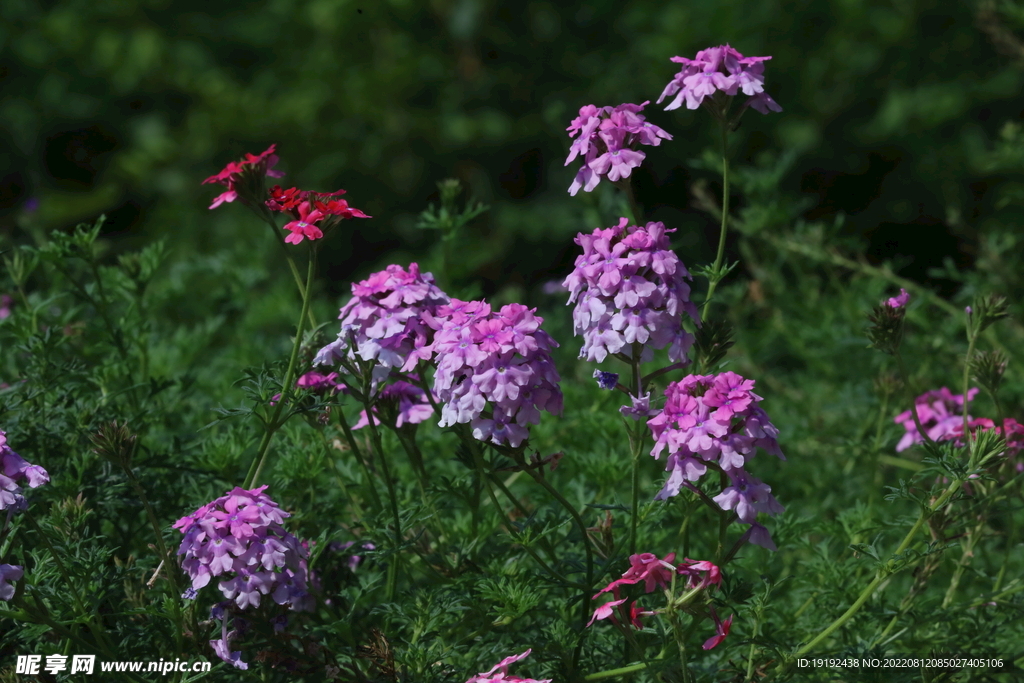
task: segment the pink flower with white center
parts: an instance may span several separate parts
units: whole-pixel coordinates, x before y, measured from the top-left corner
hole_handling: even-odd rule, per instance
[[[697,324],[699,317],[696,307],[689,299],[689,273],[670,247],[668,234],[675,229],[666,229],[662,223],[649,223],[644,227],[628,225],[628,219],[622,218],[617,226],[579,234],[575,241],[583,248],[583,254],[576,259],[574,271],[563,281],[570,293],[568,304],[574,304],[574,333],[585,339],[579,357],[602,363],[607,356],[622,352],[631,357],[633,343],[640,344],[640,360],[652,360],[654,351],[667,348],[671,362],[685,362],[694,337],[682,328],[682,318],[685,313]]]
[[[509,666],[527,657],[533,650],[529,649],[523,653],[505,658],[490,670],[476,675],[467,680],[466,683],[551,683],[551,679],[540,680],[510,676],[508,670]]]
[[[288,604],[292,610],[312,610],[313,603],[307,587],[307,549],[280,524],[290,514],[282,510],[264,492],[267,486],[250,490],[236,488],[178,521],[172,526],[185,534],[177,554],[184,555],[181,565],[191,579],[193,589],[199,590],[209,583],[213,577],[225,576],[219,585],[221,592],[241,609],[260,605],[260,595],[271,595],[277,604]]]
[[[315,224],[323,218],[325,214],[312,208],[310,202],[301,202],[297,209],[299,217],[282,227],[292,233],[285,238],[285,243],[298,244],[305,238],[312,240],[323,238],[323,231]]]
[[[682,64],[682,68],[665,87],[657,101],[658,105],[669,96],[674,98],[666,105],[665,110],[675,110],[685,104],[688,109],[696,109],[719,92],[731,98],[741,92],[748,97],[741,110],[751,107],[763,114],[773,111],[781,111],[781,107],[764,91],[764,62],[772,57],[745,57],[727,44],[702,50],[693,59],[672,56],[671,61]]]
[[[247,196],[245,178],[250,175],[258,179],[261,187],[264,177],[282,177],[284,172],[272,170],[279,158],[274,153],[276,145],[272,144],[268,149],[258,155],[246,154],[244,158],[236,162],[229,162],[221,172],[204,180],[202,184],[214,183],[224,185],[229,189],[216,197],[209,208],[214,209],[224,203],[233,202],[241,196],[243,200],[255,203],[262,200],[254,196]]]
[[[670,476],[656,498],[662,500],[675,496],[685,487],[690,487],[705,474],[711,463],[729,476],[731,484],[713,499],[724,510],[735,510],[741,523],[760,527],[758,533],[749,535],[747,540],[774,550],[770,537],[757,522],[757,513],[777,514],[784,509],[771,494],[771,488],[749,474],[743,469],[759,448],[784,459],[777,441],[778,431],[758,404],[763,398],[753,393],[754,382],[731,372],[716,375],[691,375],[678,382],[670,383],[665,392],[666,404],[662,412],[647,422],[656,442],[650,454],[657,459],[667,449],[669,456],[665,464]]]
[[[964,399],[963,395],[953,395],[947,387],[937,390],[929,391],[915,399],[915,410],[926,433],[933,441],[944,441],[955,439],[962,432]],[[906,432],[895,448],[898,453],[916,444],[923,443],[924,439],[919,432],[912,413],[908,410],[896,416],[893,421],[903,426]],[[971,388],[968,393],[967,402],[971,402],[980,389]],[[968,415],[968,421],[974,418]]]
[[[598,108],[593,105],[586,105],[579,110],[579,115],[567,129],[571,138],[576,137],[570,147],[570,153],[564,165],[569,165],[578,156],[582,156],[584,162],[569,189],[570,194],[575,195],[581,188],[590,193],[599,183],[603,176],[614,182],[629,177],[633,168],[639,167],[645,157],[645,153],[635,149],[640,145],[659,146],[662,140],[671,140],[672,136],[659,127],[647,122],[640,112],[649,102],[638,105],[626,103],[613,107],[609,106]]]
[[[314,361],[314,365],[333,365],[343,359],[368,361],[375,360],[378,364],[374,371],[374,380],[381,381],[393,369],[409,372],[413,370],[419,360],[431,360],[434,329],[427,324],[450,301],[449,297],[436,286],[431,273],[421,273],[417,264],[411,263],[408,270],[394,264],[362,281],[352,285],[353,297],[340,309],[341,330],[336,341],[320,349]]]
[[[438,307],[436,314],[426,320],[434,332],[434,340],[429,350],[437,363],[433,390],[443,404],[440,426],[451,426],[457,423],[470,423],[475,439],[519,447],[528,437],[527,425],[539,423],[541,409],[559,415],[562,408],[562,394],[558,387],[559,377],[549,354],[558,345],[540,326],[543,320],[535,315],[535,311],[518,304],[508,304],[495,314],[485,302],[465,302],[453,300],[450,305]]]

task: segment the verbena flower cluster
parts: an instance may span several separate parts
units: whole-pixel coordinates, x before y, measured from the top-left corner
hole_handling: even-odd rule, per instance
[[[574,241],[583,248],[583,254],[576,259],[574,271],[563,281],[570,293],[568,304],[576,303],[573,315],[574,333],[583,336],[584,342],[579,357],[602,363],[608,355],[622,352],[632,357],[632,343],[642,344],[641,361],[653,359],[653,351],[668,347],[669,358],[674,362],[685,362],[694,337],[682,328],[682,315],[688,315],[695,323],[700,319],[696,307],[690,300],[689,273],[670,247],[668,236],[675,229],[666,229],[662,222],[648,222],[645,227],[630,225],[628,219],[622,218],[616,227],[595,229],[591,234],[580,233]]]
[[[5,432],[0,431],[0,511],[6,510],[5,520],[0,520],[0,532],[1,534],[15,513],[26,509],[27,503],[20,484],[26,482],[30,488],[35,488],[49,482],[49,476],[45,469],[38,465],[33,465],[27,462],[8,445]],[[9,601],[14,595],[15,589],[13,582],[23,578],[23,567],[9,564],[0,564],[0,600]]]
[[[665,98],[675,96],[664,109],[671,110],[679,108],[685,102],[687,108],[693,110],[698,108],[704,100],[718,92],[733,96],[740,92],[749,97],[742,108],[750,107],[763,114],[782,111],[781,107],[764,91],[764,63],[771,56],[745,57],[727,44],[716,47],[712,47],[699,51],[694,59],[676,56],[670,60],[684,66],[666,86],[656,102],[660,104]]]
[[[435,285],[431,273],[420,273],[418,264],[412,263],[407,271],[398,265],[392,265],[351,286],[353,296],[340,310],[341,330],[336,340],[319,350],[313,362],[317,365],[334,365],[344,359],[353,360],[378,361],[372,373],[375,381],[381,381],[394,369],[408,371],[413,370],[419,360],[429,360],[431,356],[430,346],[433,340],[433,329],[424,322],[425,318],[434,314],[439,306],[448,303],[449,297]]]
[[[574,197],[581,187],[587,192],[592,191],[604,177],[613,182],[629,177],[633,168],[639,167],[645,157],[645,153],[636,149],[640,145],[659,146],[662,140],[671,140],[672,136],[659,127],[647,122],[641,112],[650,101],[646,101],[640,105],[625,103],[615,107],[607,106],[599,108],[593,105],[586,105],[579,110],[579,116],[573,120],[567,129],[570,138],[575,137],[564,165],[568,165],[580,155],[583,159],[583,164],[568,190]]]
[[[304,389],[321,395],[330,393],[347,392],[347,386],[337,378],[339,377],[338,372],[333,372],[325,374],[314,371],[311,371],[304,374],[297,379],[294,386],[299,389]],[[275,394],[270,401],[270,405],[275,405],[280,398],[281,394]]]
[[[954,439],[962,434],[964,395],[953,395],[948,388],[943,387],[937,390],[929,391],[915,399],[915,410],[927,436],[934,441],[942,441]],[[924,443],[924,439],[917,429],[912,412],[908,410],[896,416],[894,420],[896,424],[903,426],[906,431],[896,447],[898,453],[916,444]],[[980,389],[972,388],[968,390],[967,402],[972,401]],[[968,420],[974,419],[968,414]]]
[[[274,186],[270,191],[270,197],[265,203],[271,210],[288,214],[293,219],[282,227],[291,233],[284,239],[286,243],[297,244],[306,239],[315,240],[323,237],[323,230],[343,219],[354,218],[371,218],[360,210],[349,206],[346,200],[338,198],[347,192],[342,189],[332,193],[316,193],[295,188],[283,189],[279,186]]]
[[[239,198],[244,174],[248,172],[261,176],[267,176],[276,178],[283,177],[284,173],[273,169],[279,159],[274,153],[276,145],[272,144],[268,149],[258,155],[247,153],[242,160],[235,162],[229,162],[225,168],[217,174],[204,180],[203,184],[214,183],[226,186],[227,190],[215,198],[209,208],[214,209],[224,203],[233,202]],[[250,199],[242,195],[243,200]]]
[[[544,319],[534,315],[536,309],[513,303],[504,306],[495,314],[484,301],[467,302],[454,299],[448,304],[438,307],[436,314],[427,318],[427,324],[436,331],[430,350],[437,362],[433,391],[443,403],[440,427],[470,422],[475,439],[517,447],[529,437],[526,425],[539,423],[541,410],[560,416],[563,397],[558,385],[560,378],[550,354],[558,345],[540,326]]]
[[[670,587],[674,575],[685,577],[683,581],[677,582],[677,587],[690,591],[701,590],[721,584],[721,573],[719,567],[710,562],[686,559],[678,565],[674,564],[675,553],[671,553],[660,559],[652,553],[641,553],[630,556],[630,568],[619,578],[610,583],[593,597],[597,600],[602,594],[611,592],[615,598],[596,608],[588,627],[596,621],[610,618],[616,622],[616,610],[622,619],[638,630],[643,628],[640,617],[655,615],[656,611],[645,611],[638,607],[635,600],[626,606],[628,599],[621,596],[621,587],[643,583],[645,593],[651,593],[656,589]],[[732,617],[721,623],[711,606],[710,612],[716,625],[716,635],[704,643],[704,650],[717,646],[728,633],[732,622]]]
[[[260,606],[262,596],[269,595],[277,605],[289,605],[292,610],[305,611],[313,609],[313,599],[307,588],[307,551],[305,546],[281,525],[289,515],[264,493],[266,485],[250,490],[238,487],[177,521],[173,526],[185,535],[176,554],[183,555],[182,567],[190,577],[193,591],[201,589],[215,577],[224,576],[218,587],[226,598],[240,609]],[[228,643],[234,635],[227,631],[225,616],[222,639],[210,642],[218,656],[240,668],[246,668],[237,653],[228,652]]]
[[[775,551],[775,547],[766,528],[756,522],[758,513],[777,514],[784,509],[772,495],[770,487],[746,472],[744,465],[760,448],[783,459],[783,454],[776,439],[778,432],[763,409],[756,405],[763,399],[752,391],[755,383],[731,371],[715,375],[689,375],[680,381],[670,383],[665,391],[666,403],[662,413],[647,421],[656,442],[650,454],[657,459],[667,447],[669,456],[665,465],[670,476],[656,499],[663,499],[677,495],[683,486],[690,486],[705,474],[711,463],[728,475],[731,484],[712,499],[724,510],[734,510],[741,522],[751,525],[749,541]]]
[[[509,666],[527,657],[533,650],[528,648],[526,651],[518,655],[510,656],[504,659],[487,672],[480,673],[467,680],[466,683],[551,683],[551,679],[538,680],[529,678],[521,678],[517,676],[510,676],[508,670]]]

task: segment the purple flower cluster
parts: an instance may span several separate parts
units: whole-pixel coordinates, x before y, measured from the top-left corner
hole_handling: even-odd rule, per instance
[[[306,551],[297,538],[285,530],[281,524],[289,515],[264,493],[265,486],[247,491],[236,486],[232,491],[178,520],[173,526],[185,534],[177,554],[185,556],[182,566],[191,578],[193,588],[197,590],[207,585],[213,577],[229,574],[234,576],[218,584],[221,592],[241,608],[260,605],[261,595],[270,595],[278,605],[289,604],[294,611],[312,609],[312,598],[307,591]]]
[[[961,436],[963,428],[963,418],[964,396],[952,394],[948,388],[942,387],[941,389],[930,391],[916,398],[915,407],[919,419],[928,437],[934,441],[948,440]],[[902,425],[906,431],[896,447],[897,452],[905,450],[916,444],[923,443],[924,439],[918,431],[911,410],[906,410],[895,417],[895,423]],[[967,401],[971,402],[980,389],[973,388],[968,391]],[[974,418],[968,416],[969,421]]]
[[[764,63],[772,57],[746,57],[728,45],[707,48],[698,52],[695,59],[676,56],[671,61],[682,64],[682,68],[667,85],[658,100],[659,105],[666,97],[676,96],[664,109],[671,110],[679,108],[685,100],[688,109],[697,109],[705,99],[720,91],[729,96],[735,96],[739,91],[750,97],[744,104],[744,109],[749,106],[763,114],[770,111],[781,112],[781,108],[764,90]]]
[[[35,488],[49,482],[49,475],[41,466],[28,463],[8,445],[5,432],[0,431],[0,511],[7,510],[8,520],[16,512],[24,510],[27,504],[20,485],[21,482],[26,482],[30,488]]]
[[[433,408],[429,402],[425,391],[416,385],[404,381],[398,380],[385,387],[378,398],[378,404],[382,401],[389,401],[397,403],[396,429],[408,424],[418,424],[430,418],[433,414]],[[366,411],[362,410],[358,421],[350,428],[354,430],[360,429],[369,425]],[[373,411],[375,419],[375,424],[381,424],[378,407],[374,407]],[[413,375],[412,379],[417,379],[417,375]]]
[[[374,369],[374,379],[381,382],[393,368],[408,371],[413,369],[418,361],[430,358],[431,329],[424,323],[425,316],[433,314],[439,305],[447,303],[450,298],[436,286],[430,273],[421,273],[417,264],[411,263],[408,271],[397,265],[390,265],[383,271],[376,272],[364,281],[352,285],[353,298],[340,309],[341,330],[336,341],[320,349],[314,361],[314,365],[333,365],[344,358],[355,361],[356,355],[364,361],[376,360],[378,364]]]
[[[551,679],[540,680],[524,678],[509,675],[508,669],[510,665],[519,661],[527,657],[533,650],[529,649],[522,654],[510,656],[504,659],[487,672],[480,673],[467,680],[466,683],[551,683]]]
[[[352,547],[358,542],[351,540],[343,542],[337,541],[330,543],[329,548],[332,551],[348,555],[346,565],[350,571],[355,571],[362,562],[363,556],[354,554],[349,554],[354,551],[363,550],[375,550],[376,546],[371,542],[362,542],[357,549]]]
[[[6,433],[0,430],[0,511],[6,510],[6,520],[0,521],[0,541],[4,529],[15,513],[26,509],[27,503],[19,482],[26,482],[30,488],[35,488],[49,482],[49,475],[41,466],[28,463],[7,444]],[[0,564],[0,600],[7,601],[13,597],[15,590],[13,582],[21,579],[23,575],[23,567],[7,564]]]
[[[696,307],[689,299],[690,289],[686,282],[691,276],[669,245],[668,233],[675,231],[658,222],[650,222],[644,227],[628,225],[628,219],[622,218],[617,226],[577,235],[574,242],[583,247],[583,255],[576,258],[574,271],[563,282],[570,292],[569,304],[576,303],[573,316],[575,335],[583,335],[584,343],[579,356],[601,363],[608,355],[623,351],[631,356],[631,344],[636,343],[643,345],[641,361],[650,361],[654,350],[669,347],[669,358],[674,362],[685,362],[694,337],[683,329],[681,322],[684,313],[697,323],[699,317]]]
[[[713,499],[724,510],[734,510],[741,522],[751,525],[749,541],[776,550],[767,529],[756,522],[759,511],[773,516],[784,509],[771,494],[771,488],[746,472],[743,465],[755,455],[757,447],[784,459],[776,438],[778,433],[765,412],[756,404],[763,400],[752,391],[755,382],[730,371],[716,375],[690,375],[680,381],[669,384],[665,392],[666,404],[662,413],[647,421],[656,442],[651,455],[658,459],[667,446],[669,457],[665,465],[670,477],[656,498],[663,500],[678,494],[683,486],[690,486],[706,473],[709,463],[713,463],[728,475],[731,484]]]
[[[570,137],[578,137],[573,141],[565,165],[569,165],[578,156],[582,156],[584,162],[569,189],[570,194],[574,196],[581,187],[587,192],[593,191],[604,175],[612,182],[629,177],[632,169],[638,167],[645,158],[645,153],[635,149],[639,144],[658,146],[662,139],[671,140],[672,136],[658,126],[648,123],[640,112],[650,102],[646,101],[640,105],[625,103],[615,107],[607,106],[599,108],[594,105],[586,105],[579,110],[579,116],[573,120],[567,129]]]
[[[457,423],[471,423],[474,437],[478,440],[517,447],[529,437],[526,425],[539,423],[541,409],[557,415],[562,411],[562,395],[558,385],[560,379],[550,355],[551,350],[559,345],[539,327],[544,320],[534,315],[535,310],[520,304],[508,304],[495,314],[484,301],[467,302],[454,299],[449,304],[438,307],[436,315],[427,317],[426,323],[436,331],[430,350],[438,358],[433,390],[443,405],[440,426],[451,426]]]
[[[314,371],[311,371],[304,374],[297,379],[295,383],[295,388],[302,389],[323,395],[323,394],[340,392],[346,393],[348,389],[344,383],[338,380],[339,375],[336,371],[325,375]],[[275,394],[270,401],[270,405],[275,405],[280,398],[281,394]]]
[[[23,567],[7,564],[0,564],[0,600],[4,601],[8,601],[12,599],[15,593],[15,589],[14,582],[20,580],[23,576]]]

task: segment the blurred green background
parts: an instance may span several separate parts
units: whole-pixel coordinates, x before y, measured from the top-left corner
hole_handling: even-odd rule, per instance
[[[0,5],[0,231],[15,243],[107,213],[105,232],[118,252],[166,235],[180,256],[204,253],[266,232],[238,205],[207,211],[216,188],[199,184],[229,161],[277,142],[286,183],[324,192],[344,187],[351,203],[375,217],[331,235],[320,262],[331,293],[340,298],[349,281],[389,262],[420,258],[434,235],[415,230],[416,216],[437,193],[436,181],[457,176],[494,209],[473,223],[461,251],[485,294],[534,299],[537,284],[566,275],[575,256],[574,233],[606,224],[600,194],[570,198],[566,192],[577,166],[562,166],[570,142],[564,130],[581,105],[654,101],[676,70],[668,58],[727,42],[747,55],[773,55],[766,69],[766,88],[785,110],[774,116],[749,113],[734,140],[733,163],[770,169],[778,211],[760,220],[760,229],[777,229],[800,218],[830,223],[840,214],[848,218],[835,236],[874,262],[894,258],[903,273],[952,294],[956,281],[928,271],[950,256],[960,268],[973,264],[985,220],[1015,221],[1020,211],[1007,201],[1021,179],[1019,144],[1003,163],[992,155],[1006,124],[1021,119],[1024,11],[1011,4],[898,0],[671,2],[503,2],[492,0],[279,0],[233,3],[157,0],[4,0]],[[648,217],[679,229],[674,243],[687,265],[710,260],[718,226],[713,216],[692,206],[691,188],[704,180],[715,197],[718,173],[690,161],[714,144],[715,126],[703,111],[664,112],[652,103],[645,112],[676,139],[650,150],[635,182]],[[748,200],[741,187],[732,204],[741,213]]]

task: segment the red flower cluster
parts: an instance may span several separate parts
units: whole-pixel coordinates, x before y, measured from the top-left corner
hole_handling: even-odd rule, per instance
[[[338,198],[346,192],[342,189],[332,193],[315,193],[294,188],[284,189],[275,185],[270,191],[270,199],[266,200],[266,206],[272,210],[290,214],[294,219],[282,227],[292,233],[285,238],[286,243],[298,244],[305,238],[313,240],[323,237],[322,228],[342,219],[357,217],[362,219],[370,217],[358,209],[349,206],[346,200]]]
[[[277,145],[271,144],[269,148],[259,155],[247,153],[241,161],[231,162],[219,173],[204,180],[203,184],[214,183],[224,185],[229,189],[216,197],[209,208],[213,209],[226,202],[232,202],[239,197],[240,184],[245,173],[252,173],[260,178],[266,176],[278,178],[284,176],[284,172],[272,170],[278,160],[278,156],[274,152]],[[243,200],[247,198],[243,196]]]

